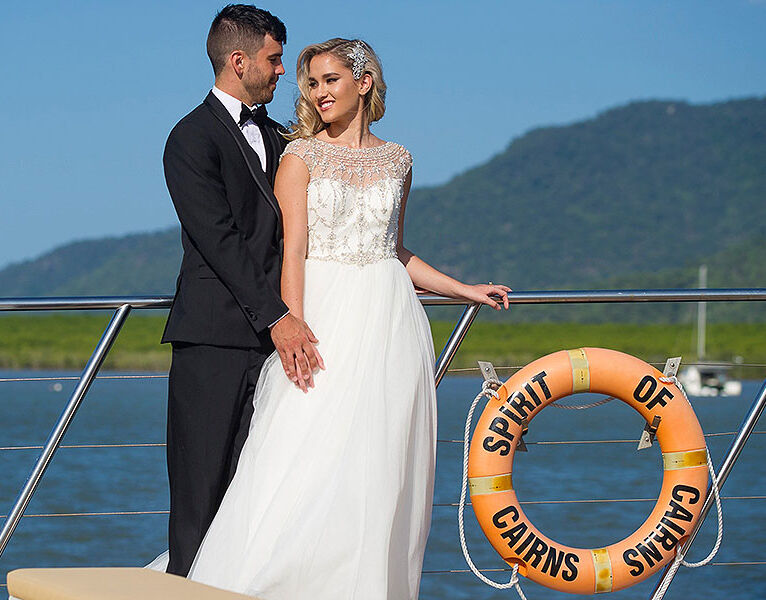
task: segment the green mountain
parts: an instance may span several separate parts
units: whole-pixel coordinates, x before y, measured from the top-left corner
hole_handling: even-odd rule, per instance
[[[116,238],[104,238],[70,243],[55,249],[36,259],[13,264],[0,271],[0,296],[56,296],[79,295],[162,294],[173,294],[181,256],[180,234],[178,227],[158,232],[132,235]]]
[[[604,112],[595,118],[569,125],[536,129],[512,141],[501,154],[439,186],[414,189],[408,202],[405,238],[411,250],[441,269],[468,281],[502,281],[517,289],[641,288],[695,287],[698,264],[709,264],[709,287],[766,287],[766,97],[702,105],[673,101],[637,102]],[[17,296],[172,293],[180,256],[179,231],[175,228],[159,232],[78,242],[63,246],[35,259],[0,269],[0,296]],[[519,307],[518,319],[686,319],[692,305],[633,307]],[[763,310],[752,311],[752,305],[711,307],[711,315],[741,319],[766,318]]]
[[[579,287],[608,278],[692,263],[766,230],[766,99],[750,99],[707,105],[665,101],[638,102],[608,111],[592,119],[571,125],[537,129],[513,141],[507,149],[483,165],[465,172],[445,185],[414,191],[409,210],[407,240],[415,252],[457,276],[473,281],[502,280],[519,289]]]

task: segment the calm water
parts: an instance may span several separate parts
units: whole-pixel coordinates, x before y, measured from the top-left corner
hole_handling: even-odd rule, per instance
[[[27,514],[52,513],[167,510],[168,503],[163,447],[121,449],[62,449],[56,456]],[[637,453],[634,444],[530,446],[530,453],[517,455],[513,481],[521,500],[655,498],[662,480],[659,447]],[[6,571],[23,566],[132,566],[145,564],[166,547],[166,514],[117,517],[24,518],[0,562],[3,581]],[[94,385],[64,442],[68,444],[164,442],[166,380],[142,380],[99,381]],[[564,544],[583,547],[604,546],[632,533],[651,510],[652,501],[603,504],[549,504],[524,506],[529,518],[546,534]],[[46,383],[0,383],[0,446],[42,444],[75,383],[65,381],[60,391]],[[545,410],[533,423],[527,441],[558,440],[637,439],[644,423],[637,414],[619,402],[585,411]],[[766,566],[711,566],[694,570],[682,569],[666,598],[714,598],[747,599],[766,597]],[[731,500],[724,501],[725,540],[715,562],[766,560],[766,500]],[[458,541],[455,506],[436,506],[424,570],[465,569]],[[478,378],[447,378],[439,389],[439,439],[461,439],[466,409],[480,387]],[[420,593],[423,600],[516,598],[515,592],[492,590],[469,574],[424,574]],[[725,486],[724,496],[766,495],[766,434],[753,436]],[[742,398],[692,399],[705,432],[734,431],[759,388],[757,382],[745,382]],[[34,450],[0,451],[0,512],[7,513],[39,451]],[[440,442],[438,452],[436,504],[455,503],[459,497],[461,444]],[[505,566],[485,540],[468,507],[466,514],[469,544],[476,563],[485,569]],[[690,556],[696,561],[707,553],[715,538],[715,518],[710,518]],[[611,596],[620,600],[647,598],[656,583],[655,578]],[[521,579],[529,599],[572,598]],[[731,442],[731,435],[707,439],[716,465]],[[0,377],[61,375],[57,373],[0,372]],[[508,575],[495,572],[494,577],[502,581]]]

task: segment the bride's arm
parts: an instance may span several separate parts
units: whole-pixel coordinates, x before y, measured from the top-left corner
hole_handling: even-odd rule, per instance
[[[281,277],[281,295],[292,315],[303,321],[303,303],[305,260],[307,249],[307,188],[309,180],[308,169],[300,158],[292,154],[285,154],[282,159],[276,175],[274,189],[283,217],[284,250]]]
[[[500,311],[501,305],[493,299],[492,295],[500,296],[506,310],[509,306],[507,293],[512,289],[504,285],[483,284],[475,285],[469,285],[461,282],[437,270],[415,255],[403,245],[403,237],[406,202],[408,198],[412,180],[412,171],[410,170],[405,180],[403,196],[401,202],[398,227],[397,254],[399,259],[405,266],[415,286],[446,296],[465,299],[486,304]]]
[[[305,392],[307,387],[313,387],[313,370],[324,367],[321,356],[315,346],[318,340],[303,319],[303,304],[305,261],[307,246],[307,186],[310,178],[307,168],[301,159],[291,153],[283,156],[277,172],[274,189],[283,217],[284,241],[284,253],[281,276],[281,295],[290,312],[271,328],[271,335],[285,371],[289,378]]]

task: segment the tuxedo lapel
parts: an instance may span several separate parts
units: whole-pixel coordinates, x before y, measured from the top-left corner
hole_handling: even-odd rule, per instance
[[[269,143],[265,144],[267,151],[267,172],[271,181],[274,181],[280,155],[281,146],[277,138],[278,134],[273,127],[264,126],[260,128],[262,132],[264,132]]]
[[[271,185],[264,170],[261,166],[257,155],[247,141],[243,134],[221,102],[210,92],[203,102],[235,140],[241,152],[253,179],[261,191],[263,196],[275,212],[280,230],[282,223],[282,215]],[[267,148],[273,144],[267,144]]]

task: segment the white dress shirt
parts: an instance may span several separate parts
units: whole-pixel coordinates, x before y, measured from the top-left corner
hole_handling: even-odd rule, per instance
[[[260,129],[251,119],[239,126],[239,120],[243,102],[214,86],[211,91],[221,102],[237,124],[248,142],[258,156],[261,163],[262,170],[266,173],[267,165],[266,150],[262,134]],[[257,105],[254,105],[251,110],[255,109]]]
[[[260,128],[250,119],[242,125],[238,125],[243,102],[214,86],[211,92],[218,98],[237,124],[248,142],[258,156],[260,161],[262,170],[266,173],[267,165],[266,150],[262,134]],[[268,326],[272,327],[289,314],[289,309],[286,313]],[[257,105],[251,107],[253,111]]]

